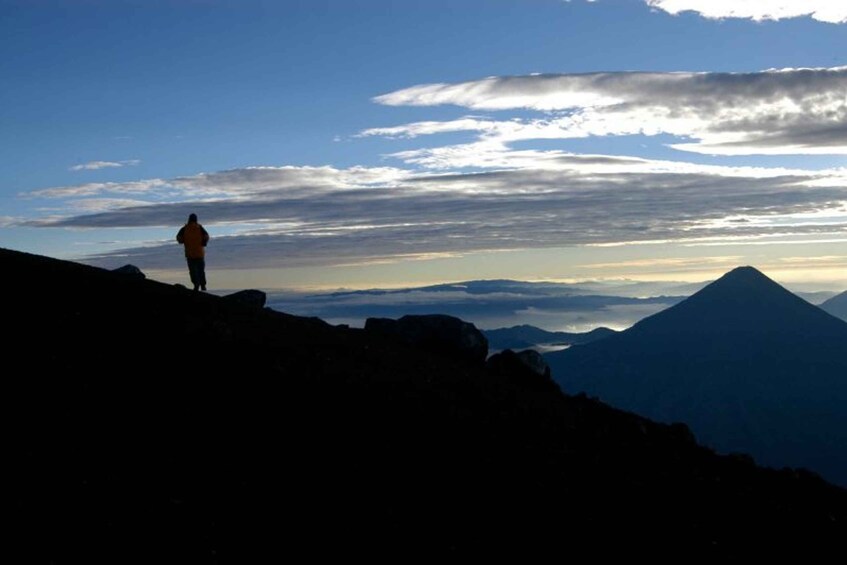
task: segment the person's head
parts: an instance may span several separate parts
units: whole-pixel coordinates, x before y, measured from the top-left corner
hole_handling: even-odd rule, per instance
[[[197,221],[197,216],[195,213],[191,213],[189,216],[188,221],[190,223],[196,223]]]

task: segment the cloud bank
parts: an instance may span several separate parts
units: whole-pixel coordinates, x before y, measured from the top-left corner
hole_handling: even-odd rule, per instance
[[[215,263],[222,268],[279,267],[375,263],[486,251],[558,247],[572,245],[613,245],[663,241],[719,244],[785,234],[837,234],[847,227],[847,170],[817,172],[689,165],[640,159],[603,156],[556,154],[549,168],[520,168],[479,172],[419,173],[390,168],[270,167],[233,170],[171,179],[64,187],[38,191],[40,197],[60,198],[79,209],[98,212],[73,214],[30,221],[29,226],[93,228],[179,226],[189,211],[197,213],[207,226],[227,226],[230,236],[214,238]],[[107,264],[131,262],[143,268],[180,267],[182,262],[169,241],[97,257]],[[140,192],[148,202],[139,206],[136,199],[110,198],[133,191]]]

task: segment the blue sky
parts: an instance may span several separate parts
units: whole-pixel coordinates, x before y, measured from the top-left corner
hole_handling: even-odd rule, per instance
[[[192,210],[212,234],[208,260],[209,277],[225,287],[312,288],[395,286],[476,278],[705,280],[741,264],[753,264],[780,281],[843,289],[847,264],[847,9],[841,2],[684,0],[377,0],[243,1],[0,0],[0,246],[112,266],[133,262],[158,279],[179,282],[187,276],[173,235]]]

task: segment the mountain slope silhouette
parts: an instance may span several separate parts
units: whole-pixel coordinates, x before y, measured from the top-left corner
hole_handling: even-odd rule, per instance
[[[847,290],[829,299],[820,305],[820,308],[834,316],[835,316],[843,320],[847,320]]]
[[[774,558],[820,559],[842,546],[847,532],[847,491],[802,470],[765,470],[744,456],[721,456],[695,442],[685,426],[660,424],[582,396],[564,395],[555,383],[507,360],[492,371],[485,364],[464,362],[373,334],[262,308],[260,300],[234,300],[64,261],[0,249],[2,311],[7,332],[3,343],[8,430],[4,454],[10,516],[7,551],[28,563],[260,563],[287,557],[345,559],[426,560],[563,557],[681,559]]]
[[[738,267],[680,303],[606,339],[546,355],[556,381],[568,392],[585,391],[612,405],[662,422],[685,421],[700,441],[723,452],[750,452],[759,463],[771,466],[803,466],[820,473],[832,481],[847,485],[847,354],[847,324],[793,294],[752,267]]]

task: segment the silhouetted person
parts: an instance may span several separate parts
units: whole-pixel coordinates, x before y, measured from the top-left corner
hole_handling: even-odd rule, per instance
[[[205,263],[205,248],[209,240],[209,235],[202,225],[198,223],[196,214],[192,213],[189,217],[187,222],[179,231],[176,238],[179,243],[184,245],[185,255],[187,262],[191,281],[196,292],[199,289],[206,291]]]

